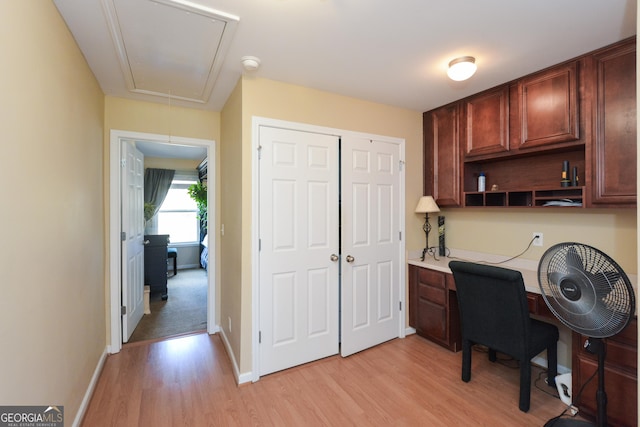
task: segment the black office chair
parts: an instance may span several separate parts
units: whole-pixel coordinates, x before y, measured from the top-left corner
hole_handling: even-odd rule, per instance
[[[515,270],[467,262],[452,261],[448,264],[454,276],[460,313],[462,337],[462,381],[469,382],[471,378],[471,355],[473,343],[489,347],[489,358],[493,363],[496,359],[496,351],[509,355],[520,362],[520,384],[519,409],[526,413],[530,407],[531,369],[530,360],[546,348],[548,365],[547,382],[550,387],[555,387],[555,378],[557,374],[557,342],[559,338],[558,328],[554,325],[530,318],[528,308],[526,293],[521,273]]]

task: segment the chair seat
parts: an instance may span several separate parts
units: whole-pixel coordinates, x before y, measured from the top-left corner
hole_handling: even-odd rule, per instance
[[[169,259],[173,259],[173,272],[175,276],[177,273],[177,248],[167,248],[167,258]]]

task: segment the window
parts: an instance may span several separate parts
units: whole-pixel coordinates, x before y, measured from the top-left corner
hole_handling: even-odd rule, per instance
[[[197,217],[198,212],[196,202],[190,198],[187,190],[189,186],[197,182],[197,171],[190,172],[176,171],[172,184],[166,197],[161,206],[157,216],[157,220],[158,234],[168,234],[170,237],[170,243],[199,243],[199,221]]]

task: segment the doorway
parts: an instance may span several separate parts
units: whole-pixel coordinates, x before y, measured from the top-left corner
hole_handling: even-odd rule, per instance
[[[120,170],[123,166],[122,157],[122,145],[127,141],[167,144],[177,147],[201,147],[206,149],[208,162],[208,185],[211,190],[207,196],[208,200],[207,223],[215,228],[215,141],[164,135],[142,133],[117,130],[111,130],[110,137],[110,145],[109,180],[110,184],[109,203],[109,307],[109,323],[110,327],[109,348],[109,353],[118,353],[122,347],[122,312],[123,300],[122,291],[123,287],[122,270],[122,227],[122,196]],[[215,234],[208,234],[206,240],[209,250],[208,254],[207,295],[207,332],[212,334],[218,331],[215,319],[216,308],[215,263]]]
[[[399,139],[258,118],[254,118],[254,145],[259,155],[254,163],[254,230],[258,230],[254,244],[254,264],[253,289],[255,301],[254,318],[257,338],[254,342],[254,382],[263,375],[341,352],[344,357],[391,339],[404,336],[404,305],[405,285],[404,260],[404,140]]]

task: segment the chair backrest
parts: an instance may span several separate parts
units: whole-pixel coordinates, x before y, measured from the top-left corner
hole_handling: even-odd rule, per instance
[[[480,344],[522,360],[527,357],[530,328],[530,322],[526,293],[521,273],[514,270],[498,267],[467,262],[451,261],[449,266],[453,274],[456,286],[461,320],[462,338]]]

